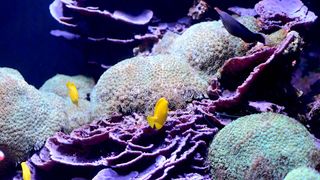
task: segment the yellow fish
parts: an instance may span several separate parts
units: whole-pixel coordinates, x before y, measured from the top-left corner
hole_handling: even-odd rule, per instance
[[[27,162],[23,162],[21,163],[22,171],[23,180],[31,180],[31,173],[29,168],[27,164],[25,163]]]
[[[154,115],[152,116],[148,116],[147,119],[149,125],[153,128],[155,127],[158,130],[162,128],[167,118],[168,112],[169,111],[168,106],[169,103],[168,102],[166,99],[162,97],[157,102],[154,109]]]
[[[69,95],[72,102],[74,104],[78,106],[79,97],[78,92],[78,91],[75,84],[73,82],[69,82],[69,80],[66,84],[67,87],[69,91]]]

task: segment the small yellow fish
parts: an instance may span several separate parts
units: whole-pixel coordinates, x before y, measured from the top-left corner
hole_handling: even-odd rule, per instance
[[[27,162],[23,162],[21,163],[22,171],[23,180],[31,180],[31,173],[29,168],[27,164],[25,163]]]
[[[78,106],[79,98],[78,91],[75,84],[73,82],[69,82],[69,80],[66,84],[67,87],[69,91],[69,95],[72,102],[74,104]]]
[[[154,128],[154,127],[158,130],[162,128],[167,118],[168,112],[169,111],[168,106],[169,103],[168,102],[165,98],[161,97],[157,102],[154,109],[154,115],[152,116],[148,116],[147,119],[148,122],[151,127]]]

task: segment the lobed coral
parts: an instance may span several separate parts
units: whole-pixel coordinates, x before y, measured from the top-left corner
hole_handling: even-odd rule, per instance
[[[211,173],[214,179],[282,179],[291,170],[298,167],[303,166],[315,167],[319,162],[319,151],[312,136],[305,127],[295,120],[284,115],[272,113],[262,113],[242,117],[234,121],[222,129],[215,137],[210,146],[208,158],[212,168]]]
[[[284,180],[316,180],[320,180],[320,173],[315,170],[311,168],[307,167],[300,167],[295,169],[294,169],[289,172],[285,177]]]
[[[164,97],[170,102],[169,107],[171,109],[175,109],[185,107],[187,102],[193,99],[197,99],[205,97],[206,91],[208,84],[208,80],[199,75],[199,73],[191,68],[188,63],[172,55],[155,55],[157,56],[143,57],[136,57],[122,61],[109,69],[101,76],[94,89],[91,98],[93,109],[93,117],[99,117],[109,115],[113,112],[121,112],[128,115],[131,112],[141,112],[145,113],[151,111],[154,105],[159,98]]]
[[[170,112],[167,122],[161,130],[157,131],[150,128],[145,117],[137,114],[126,116],[121,116],[115,115],[107,119],[99,120],[75,130],[70,135],[62,133],[58,133],[54,136],[48,139],[43,149],[38,153],[33,155],[29,162],[37,169],[33,174],[34,178],[53,179],[69,179],[73,178],[96,179],[132,178],[135,179],[163,179],[195,177],[208,179],[209,168],[205,162],[205,158],[207,151],[206,147],[213,136],[217,132],[217,128],[211,128],[206,125],[205,120],[202,115],[196,113],[197,106],[190,105],[187,109]]]
[[[58,74],[53,77],[49,79],[41,86],[39,90],[45,92],[50,92],[58,95],[62,97],[66,97],[69,98],[68,91],[66,85],[67,81],[74,82],[77,88],[79,94],[79,98],[82,99],[87,100],[95,84],[94,80],[91,78],[86,77],[82,75],[73,76],[69,76],[61,74]]]

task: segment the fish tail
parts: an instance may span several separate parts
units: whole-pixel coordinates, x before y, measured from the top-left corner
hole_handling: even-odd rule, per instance
[[[155,122],[157,118],[153,116],[148,116],[147,119],[148,123],[152,129],[153,128],[155,127]]]
[[[156,122],[155,124],[155,128],[158,130],[160,130],[163,126],[164,125]]]

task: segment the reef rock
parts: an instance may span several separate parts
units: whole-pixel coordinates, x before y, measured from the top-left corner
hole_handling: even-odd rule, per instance
[[[221,130],[215,137],[210,146],[208,158],[212,166],[211,175],[216,179],[283,179],[289,171],[301,166],[316,167],[320,159],[319,149],[317,149],[313,136],[308,132],[306,128],[297,121],[284,115],[272,113],[261,113],[242,117],[232,122]]]

